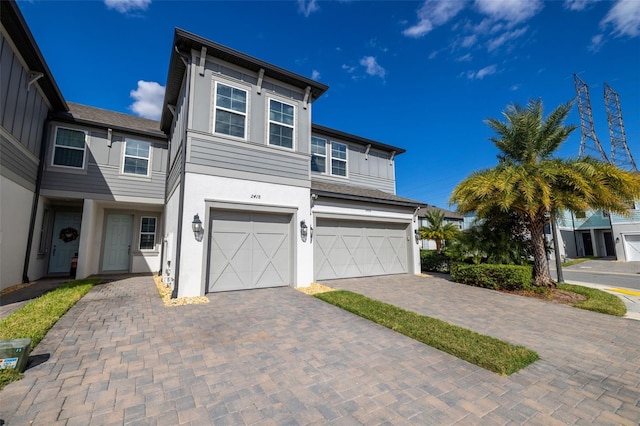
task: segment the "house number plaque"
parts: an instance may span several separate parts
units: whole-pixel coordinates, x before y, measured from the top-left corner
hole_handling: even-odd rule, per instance
[[[252,194],[250,198],[253,199],[261,199],[261,195],[259,194]]]

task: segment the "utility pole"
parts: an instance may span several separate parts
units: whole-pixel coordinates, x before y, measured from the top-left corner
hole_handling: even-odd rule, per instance
[[[574,82],[578,100],[578,109],[580,118],[581,136],[581,143],[578,158],[582,158],[589,154],[587,150],[599,153],[601,160],[605,162],[609,161],[598,139],[595,131],[588,87],[585,82],[581,80],[577,74],[574,74]]]
[[[604,99],[606,108],[611,144],[611,150],[610,159],[612,164],[622,169],[633,171],[639,171],[628,147],[622,117],[622,113],[618,94],[605,82],[604,85]]]
[[[564,283],[564,280],[562,266],[562,261],[560,251],[558,233],[556,223],[556,219],[555,215],[551,215],[551,223],[553,236],[554,246],[555,259],[557,275],[557,283]]]

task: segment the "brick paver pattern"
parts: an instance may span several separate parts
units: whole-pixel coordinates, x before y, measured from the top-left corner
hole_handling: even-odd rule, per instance
[[[209,304],[164,308],[150,277],[136,277],[97,286],[54,326],[31,355],[40,364],[27,370],[24,379],[9,385],[0,394],[0,418],[10,425],[54,425],[301,424],[542,424],[606,424],[637,425],[640,419],[640,323],[545,302],[452,283],[443,279],[403,275],[334,281],[325,284],[346,289],[536,350],[543,359],[508,377],[502,377],[403,336],[289,288],[281,288],[211,294]]]

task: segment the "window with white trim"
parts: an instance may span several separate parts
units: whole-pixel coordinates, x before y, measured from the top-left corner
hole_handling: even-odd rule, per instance
[[[52,164],[58,166],[84,169],[87,132],[84,131],[58,127],[56,131]]]
[[[293,149],[294,143],[294,131],[295,107],[291,105],[271,99],[269,101],[269,144]]]
[[[339,176],[347,176],[347,145],[333,141],[331,143],[331,174]]]
[[[214,132],[228,135],[240,138],[246,139],[247,99],[247,92],[248,91],[216,82]]]
[[[327,141],[324,139],[316,137],[312,137],[311,142],[311,152],[312,156],[311,161],[311,171],[321,173],[326,173],[326,162],[327,154],[326,149]]]
[[[151,143],[132,139],[126,139],[125,144],[123,164],[123,173],[140,176],[149,176],[149,166],[151,147]]]
[[[139,250],[155,250],[156,226],[156,217],[142,217],[141,220]]]

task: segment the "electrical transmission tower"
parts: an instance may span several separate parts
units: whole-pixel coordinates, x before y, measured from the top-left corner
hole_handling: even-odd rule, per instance
[[[626,137],[623,124],[621,108],[618,95],[605,81],[604,86],[604,99],[606,108],[611,144],[611,150],[610,159],[611,163],[620,168],[638,172],[638,170],[627,144]]]
[[[609,161],[597,137],[595,132],[590,101],[588,86],[581,80],[577,74],[574,74],[574,80],[578,101],[578,108],[580,117],[581,137],[581,143],[578,157],[582,158],[587,155],[589,155],[589,151],[598,152],[602,160],[606,162]]]

